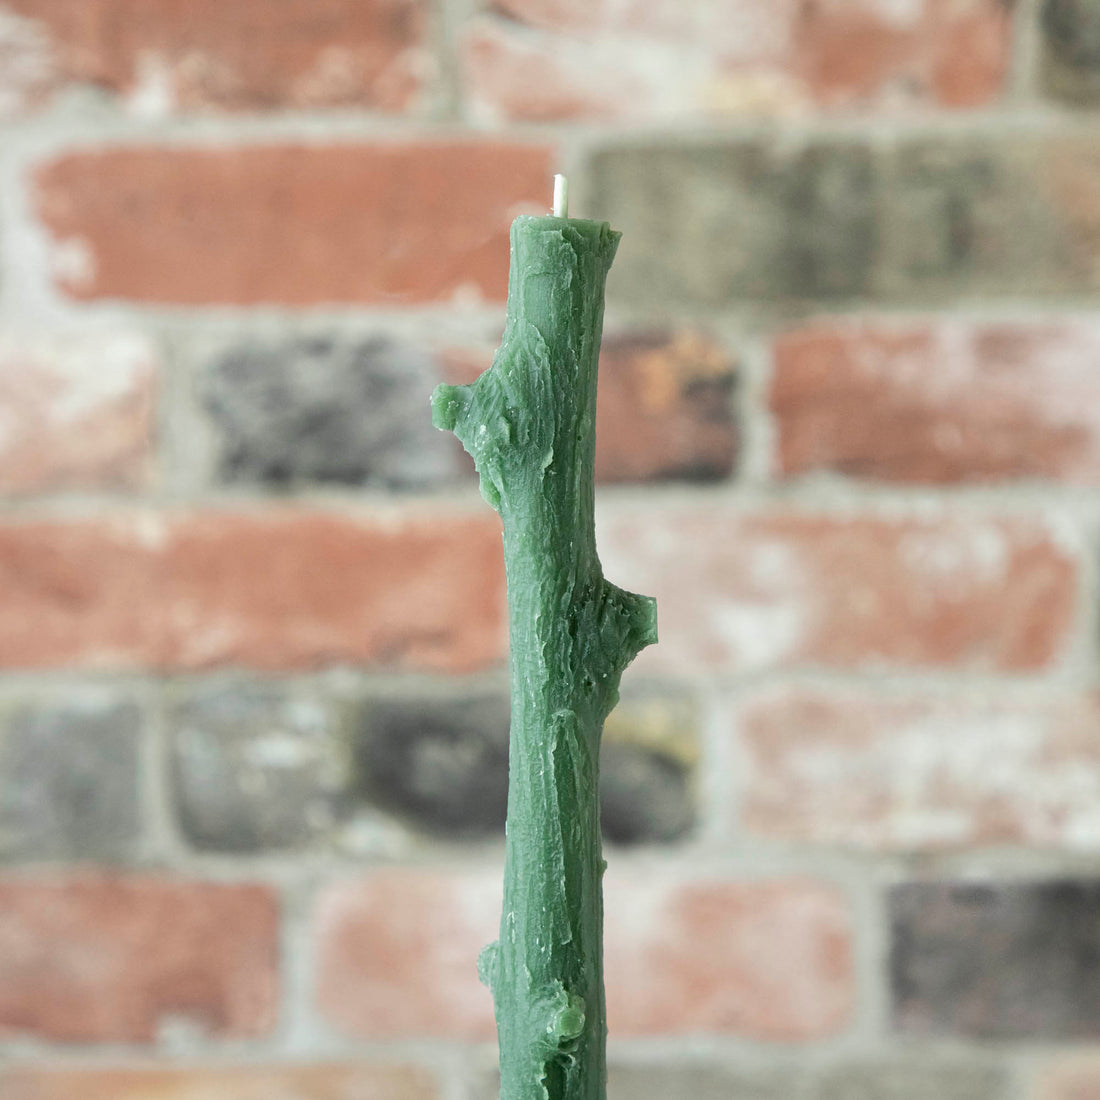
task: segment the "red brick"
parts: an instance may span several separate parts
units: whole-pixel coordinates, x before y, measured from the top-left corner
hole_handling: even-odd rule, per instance
[[[439,1094],[432,1075],[423,1069],[395,1064],[356,1063],[352,1065],[334,1064],[215,1068],[201,1067],[173,1068],[80,1069],[16,1068],[0,1074],[0,1094],[7,1100],[198,1100],[358,1100],[434,1100]]]
[[[0,666],[19,668],[55,667],[192,669],[228,665],[284,670],[336,663],[466,671],[499,660],[505,652],[502,560],[498,526],[493,516],[419,518],[342,516],[288,507],[254,514],[206,513],[129,513],[106,519],[34,521],[0,526]]]
[[[352,106],[400,112],[414,101],[430,63],[425,44],[425,6],[422,0],[285,0],[274,6],[262,0],[237,0],[228,4],[213,0],[83,0],[78,4],[57,3],[52,0],[6,0],[3,26],[11,70],[3,99],[9,110],[30,107],[69,82],[94,84],[126,98],[131,109],[148,113],[193,108],[249,109]]]
[[[949,108],[975,108],[996,101],[1004,87],[1010,58],[1011,28],[1007,5],[998,0],[920,0],[899,4],[892,0],[827,0],[818,4],[803,6],[797,69],[818,103],[828,106],[845,106],[876,100],[881,103],[916,101]]]
[[[654,876],[620,879],[612,872],[607,879],[605,944],[609,1030],[620,1037],[712,1033],[771,1040],[803,1040],[836,1034],[848,1023],[854,1006],[854,981],[847,904],[838,889],[804,880],[743,882],[679,879]]]
[[[786,334],[777,341],[771,406],[778,428],[779,470],[789,476],[822,469],[869,479],[914,483],[943,483],[1043,477],[1093,485],[1100,482],[1100,388],[1095,369],[1100,357],[1100,327],[1082,322],[890,326],[855,323],[820,324]]]
[[[1010,19],[1000,0],[825,0],[812,4],[782,0],[764,6],[745,0],[719,5],[703,0],[640,0],[625,4],[602,0],[587,4],[549,0],[503,0],[469,22],[462,43],[463,79],[475,112],[488,119],[542,120],[610,117],[644,120],[746,112],[787,113],[807,110],[885,109],[912,104],[966,109],[996,101],[1005,85],[1010,49]]]
[[[87,333],[72,337],[32,337],[0,332],[0,493],[22,494],[84,488],[135,488],[147,485],[152,465],[155,422],[154,393],[156,355],[147,341],[134,335]]]
[[[730,356],[714,339],[695,331],[625,330],[605,335],[601,352],[596,431],[596,478],[605,484],[671,480],[714,481],[732,475],[738,442],[732,401],[737,369]],[[443,354],[448,380],[458,384],[471,383],[493,360],[489,349],[447,349]]]
[[[0,884],[0,1032],[76,1042],[146,1042],[154,1039],[161,1024],[182,1017],[200,1026],[211,1036],[234,1038],[262,1036],[272,1031],[277,1009],[278,910],[275,898],[266,887],[175,881],[133,877],[58,881],[8,881]]]
[[[843,898],[832,888],[804,882],[739,883],[611,877],[608,882],[606,943],[609,1024],[615,1034],[626,1036],[710,1032],[776,1039],[810,1038],[835,1033],[850,1017],[853,993],[847,910]],[[479,950],[498,935],[501,890],[499,873],[380,870],[366,879],[334,887],[321,900],[314,925],[319,942],[318,1009],[325,1019],[343,1032],[371,1040],[425,1037],[487,1040],[494,1032],[491,997],[477,982],[475,961]]]
[[[933,850],[963,846],[1015,845],[1093,851],[1100,848],[1100,747],[1096,740],[1100,703],[1095,697],[1061,696],[1041,702],[904,693],[880,698],[860,690],[795,687],[773,689],[751,696],[733,708],[733,725],[739,749],[737,802],[745,829],[790,841],[878,850]]]
[[[1037,1075],[1033,1090],[1028,1094],[1035,1100],[1096,1100],[1100,1095],[1100,1057],[1092,1054],[1070,1056],[1046,1066]]]
[[[503,301],[507,289],[508,231],[512,217],[521,211],[547,209],[551,154],[543,147],[482,143],[433,144],[119,148],[70,154],[40,167],[37,176],[37,207],[55,241],[58,285],[78,299],[120,298],[151,302],[309,305],[323,303],[407,304],[446,301],[455,296]]]
[[[1022,519],[967,517],[942,511],[917,518],[890,518],[853,514],[833,516],[782,509],[740,512],[712,505],[603,511],[598,542],[607,576],[628,589],[657,595],[661,643],[639,656],[636,675],[658,670],[689,674],[708,670],[741,672],[775,667],[1033,669],[1050,665],[1065,648],[1078,594],[1077,559],[1040,524]]]
[[[163,663],[164,657],[164,613],[159,605],[166,597],[158,577],[156,544],[163,538],[163,524],[151,517],[132,517],[96,520],[48,520],[0,525],[0,666],[29,668],[71,665],[105,668]]]
[[[501,873],[480,874],[393,869],[377,871],[365,879],[332,887],[320,900],[315,921],[318,949],[317,1007],[322,1017],[339,1030],[368,1040],[425,1037],[485,1040],[495,1035],[491,993],[478,980],[476,961],[481,949],[498,935],[501,909]]]

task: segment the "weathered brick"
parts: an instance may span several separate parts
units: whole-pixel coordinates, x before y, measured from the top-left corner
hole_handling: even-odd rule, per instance
[[[8,1100],[145,1100],[274,1100],[350,1100],[355,1097],[368,1097],[372,1100],[434,1100],[440,1094],[433,1075],[424,1069],[397,1064],[358,1062],[349,1065],[332,1064],[215,1068],[192,1066],[184,1068],[54,1069],[38,1066],[0,1070],[0,1093]]]
[[[950,303],[1027,295],[1035,300],[1100,292],[1100,270],[1093,260],[1100,243],[1100,143],[1092,136],[954,133],[930,138],[899,139],[879,151],[853,138],[796,142],[761,139],[662,146],[624,145],[598,153],[592,160],[592,213],[610,220],[628,241],[610,275],[611,294],[640,308],[719,307],[742,301],[861,301]]]
[[[343,663],[464,670],[498,661],[504,654],[503,579],[498,527],[492,516],[403,517],[395,513],[344,515],[294,508],[252,513],[127,513],[101,519],[16,521],[0,527],[0,667],[202,668],[228,664],[277,670]]]
[[[83,0],[77,5],[40,0],[5,0],[2,29],[11,67],[0,106],[11,112],[33,107],[69,83],[90,84],[122,96],[132,111],[157,115],[188,108],[261,109],[291,107],[359,106],[394,112],[409,107],[423,85],[430,61],[426,52],[424,4],[419,0],[379,0],[365,5],[352,0],[292,0],[272,7],[261,0],[237,0],[232,4],[195,0],[183,5],[166,0]]]
[[[187,842],[202,850],[241,853],[328,847],[353,850],[368,836],[395,829],[395,818],[421,833],[466,837],[502,835],[506,814],[509,707],[505,695],[433,694],[426,696],[384,696],[356,701],[327,698],[314,692],[252,681],[187,691],[170,710],[171,788],[175,811]],[[601,794],[605,837],[619,844],[663,843],[682,838],[694,825],[698,717],[691,703],[676,697],[628,697],[607,723],[602,754]]]
[[[320,897],[313,924],[318,941],[316,1003],[320,1015],[337,1030],[362,1038],[379,1040],[422,1037],[488,1040],[495,1034],[491,994],[478,980],[476,961],[479,950],[498,935],[501,893],[500,874],[402,869],[378,869],[365,878],[331,887]]]
[[[694,331],[674,332],[614,332],[605,337],[601,353],[596,430],[596,477],[603,482],[633,482],[675,480],[708,481],[724,479],[733,472],[737,441],[733,412],[734,364],[715,341]]]
[[[146,877],[110,877],[75,880],[10,880],[0,884],[0,1031],[70,1042],[149,1042],[162,1026],[184,1019],[213,1037],[244,1038],[269,1034],[276,1014],[278,915],[275,898],[267,887],[164,880]]]
[[[428,831],[457,836],[503,835],[507,798],[509,704],[505,696],[493,695],[464,698],[376,700],[362,708],[354,749],[359,786],[366,797]]]
[[[27,494],[79,488],[128,489],[147,485],[152,470],[155,427],[154,397],[157,356],[148,340],[135,334],[88,332],[65,336],[31,335],[0,331],[0,493]]]
[[[682,839],[693,830],[696,819],[696,775],[700,757],[699,734],[700,719],[696,707],[687,699],[648,693],[636,694],[628,693],[606,720],[601,747],[601,820],[604,839],[619,844],[666,843]]]
[[[172,528],[164,559],[164,574],[172,597],[167,607],[168,661],[191,668],[227,662],[274,668],[345,662],[461,670],[496,662],[504,653],[501,564],[498,526],[493,516],[364,517],[289,510],[258,516],[206,514],[183,517]]]
[[[461,469],[453,439],[434,429],[425,410],[433,385],[442,379],[440,367],[424,349],[378,337],[342,338],[323,334],[278,342],[254,339],[221,349],[203,366],[202,399],[215,429],[218,474],[223,481],[279,487],[311,482],[397,489],[420,488],[452,482]]]
[[[1100,273],[1093,260],[1098,237],[1097,212],[1100,208],[1100,183],[1095,176],[1100,144],[1092,139],[1029,137],[986,138],[972,134],[947,140],[923,139],[897,144],[884,159],[877,182],[879,244],[873,296],[886,300],[924,300],[949,303],[958,297],[1019,296],[1038,298],[1100,291]]]
[[[124,859],[136,853],[140,840],[139,748],[142,731],[141,713],[134,704],[101,698],[73,699],[63,705],[22,703],[0,716],[0,858],[18,860],[65,859]]]
[[[717,340],[696,330],[627,329],[606,330],[602,344],[596,422],[596,479],[603,483],[685,480],[703,482],[721,480],[731,475],[739,444],[733,408],[733,393],[737,378],[736,365]],[[492,363],[489,349],[451,349],[443,356],[446,379],[457,384],[470,383]]]
[[[474,112],[483,119],[557,120],[579,118],[671,119],[746,113],[786,114],[809,109],[890,109],[919,103],[951,108],[980,106],[996,99],[1003,88],[1009,55],[1010,21],[1005,7],[993,0],[918,0],[903,7],[887,2],[798,4],[792,0],[776,0],[765,8],[745,0],[716,5],[705,0],[667,0],[624,4],[601,0],[582,6],[547,0],[507,0],[491,4],[467,26],[462,43],[463,79]]]
[[[598,522],[600,547],[606,574],[629,589],[656,595],[661,609],[661,644],[642,653],[633,669],[640,675],[658,670],[693,674],[705,670],[741,671],[777,667],[1029,669],[1049,666],[1064,650],[1075,613],[1078,583],[1076,558],[1042,525],[1026,519],[965,517],[948,511],[897,520],[867,515],[831,516],[788,509],[737,511],[709,506],[670,506],[662,511],[605,508]]]
[[[1043,1066],[1036,1076],[1033,1089],[1027,1094],[1037,1100],[1094,1100],[1100,1093],[1100,1059],[1094,1054],[1080,1054],[1068,1056]]]
[[[620,1036],[699,1033],[735,1034],[768,1039],[804,1039],[834,1034],[849,1018],[854,994],[846,903],[837,890],[811,882],[732,882],[654,877],[622,880],[611,874],[606,889],[606,950],[609,1027]],[[496,937],[500,918],[499,874],[392,868],[329,889],[320,900],[314,924],[318,942],[317,1006],[323,1017],[340,1031],[367,1039],[434,1037],[484,1039],[494,1034],[490,993],[478,984],[474,962],[481,947]]]
[[[960,4],[944,0],[925,0],[900,6],[888,0],[862,0],[858,4],[834,0],[819,4],[797,6],[801,23],[796,29],[797,63],[817,102],[830,107],[847,107],[867,103],[886,108],[914,104],[929,104],[944,108],[974,108],[999,100],[1008,75],[1011,46],[1011,7],[998,0],[965,0]]]
[[[797,1076],[788,1069],[750,1071],[700,1065],[672,1066],[656,1064],[641,1066],[618,1066],[613,1063],[609,1066],[607,1090],[609,1100],[789,1100],[795,1094]]]
[[[1039,324],[1004,323],[980,325],[950,322],[899,326],[852,322],[838,324],[820,323],[785,333],[777,342],[770,405],[777,424],[779,470],[786,476],[824,470],[875,480],[942,483],[1020,478],[1045,478],[1093,484],[1100,481],[1100,389],[1093,367],[1100,357],[1100,328],[1085,323]]]
[[[987,1064],[956,1060],[915,1062],[898,1060],[832,1063],[819,1070],[807,1065],[797,1066],[780,1057],[752,1070],[725,1065],[697,1062],[669,1064],[658,1061],[627,1065],[616,1064],[613,1052],[607,1082],[608,1100],[826,1100],[1008,1100],[1012,1095],[1008,1073]],[[493,1073],[476,1087],[475,1100],[497,1100],[500,1079]],[[1093,1094],[1081,1093],[1063,1097],[1058,1093],[1050,1100],[1092,1100]]]
[[[612,866],[607,878],[605,947],[609,1029],[620,1037],[712,1033],[772,1040],[803,1040],[836,1034],[847,1024],[855,1002],[848,908],[839,890],[808,880],[743,882],[664,876],[620,877]]]
[[[1100,705],[1095,697],[1062,696],[1038,702],[999,696],[995,699],[904,693],[884,697],[858,690],[793,687],[761,691],[733,707],[741,763],[738,800],[743,825],[751,831],[794,841],[878,850],[932,850],[962,846],[1021,845],[1057,849],[1100,850],[1100,746],[1096,742]]]
[[[542,146],[455,142],[431,144],[246,145],[239,147],[136,147],[72,153],[42,165],[36,175],[36,205],[65,262],[55,273],[59,287],[77,299],[120,298],[149,302],[306,305],[324,303],[410,304],[451,300],[455,295],[501,301],[506,297],[509,223],[524,208],[546,209],[551,152]]]
[[[939,1063],[925,1057],[919,1061],[901,1061],[845,1063],[824,1071],[820,1080],[810,1092],[814,1100],[1007,1100],[1014,1095],[1011,1078],[1004,1068],[987,1064]]]
[[[452,836],[498,835],[503,833],[507,804],[509,706],[502,695],[469,698],[399,699],[370,701],[363,709],[355,750],[358,775],[357,792],[426,830]],[[667,842],[681,838],[693,827],[695,818],[694,773],[698,757],[697,716],[691,704],[676,698],[628,696],[608,718],[601,750],[601,819],[605,839],[624,845]]]
[[[155,565],[162,528],[129,515],[126,519],[39,520],[5,525],[0,530],[0,667],[43,667],[72,664],[99,668],[162,661],[163,618],[157,603],[167,595],[159,586]]]
[[[1047,96],[1073,105],[1094,107],[1100,104],[1100,4],[1095,0],[1043,0],[1040,19],[1042,47],[1040,69],[1040,85]]]
[[[600,152],[593,159],[592,214],[609,219],[630,244],[621,250],[609,279],[609,293],[620,300],[651,306],[726,306],[741,299],[796,298],[851,298],[869,294],[877,241],[874,164],[869,149],[853,141],[795,147],[758,141],[698,146],[625,146]]]
[[[254,685],[213,688],[186,696],[172,711],[171,788],[181,828],[188,841],[199,849],[242,853],[299,847],[328,836],[349,811],[351,772],[347,744],[337,708],[319,699],[296,697],[272,685]]]
[[[904,1034],[984,1038],[1095,1039],[1100,1033],[1100,1003],[1095,994],[1100,975],[1100,884],[1094,881],[1047,881],[1043,882],[907,883],[893,887],[889,896],[894,1027]]]

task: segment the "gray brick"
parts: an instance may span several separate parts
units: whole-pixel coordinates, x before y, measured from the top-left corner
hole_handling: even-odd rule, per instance
[[[739,299],[859,297],[868,287],[875,244],[872,162],[868,150],[854,143],[814,146],[791,151],[760,141],[726,145],[620,148],[599,153],[593,161],[593,212],[624,232],[624,242],[611,275],[612,297],[640,302],[722,306]]]
[[[367,705],[362,712],[355,751],[360,788],[366,798],[429,831],[462,836],[502,834],[506,812],[509,707],[505,696],[465,699],[379,701]]]
[[[896,887],[890,892],[891,966],[895,1028],[907,1034],[964,1036],[977,1038],[1096,1039],[1100,1031],[1100,880],[977,884],[908,883]]]
[[[1072,290],[1077,279],[1058,214],[1051,204],[1057,201],[1041,184],[1051,144],[1029,140],[1007,141],[952,137],[946,140],[903,143],[883,157],[880,172],[881,245],[875,289],[876,298],[942,300],[970,294],[1038,294]],[[1096,289],[1093,279],[1079,289]]]
[[[508,703],[502,695],[475,699],[403,700],[367,705],[355,751],[365,797],[428,831],[446,835],[487,836],[502,833],[507,807]],[[627,699],[614,713],[605,736],[601,758],[602,825],[606,839],[624,845],[675,841],[689,832],[695,821],[693,784],[696,750],[694,709],[673,700]]]
[[[792,1074],[782,1070],[749,1072],[716,1067],[689,1066],[685,1067],[666,1066],[620,1067],[611,1065],[608,1076],[608,1100],[791,1100],[794,1093],[794,1079]]]
[[[56,706],[23,705],[0,716],[0,858],[11,860],[91,859],[123,860],[135,854],[140,843],[139,748],[142,726],[140,710],[132,703],[89,701]]]
[[[1006,1100],[1010,1095],[1010,1083],[1004,1070],[988,1065],[935,1064],[926,1059],[919,1062],[904,1062],[849,1064],[832,1068],[824,1072],[806,1100]]]
[[[1040,82],[1043,92],[1050,97],[1068,104],[1092,107],[1100,105],[1100,0],[1045,0],[1042,6],[1040,23],[1042,36]]]
[[[935,140],[916,138],[875,146],[850,139],[792,144],[764,138],[727,143],[616,147],[596,154],[592,160],[593,210],[625,233],[612,278],[614,297],[641,307],[731,307],[754,301],[784,304],[864,301],[934,303],[1025,294],[1036,298],[1100,292],[1100,269],[1094,261],[1100,242],[1100,137],[1021,134],[993,135],[952,133]]]
[[[608,1100],[1008,1100],[1012,1096],[1010,1076],[1004,1069],[986,1064],[905,1060],[875,1060],[833,1065],[820,1069],[781,1060],[747,1069],[715,1064],[625,1066],[615,1062],[613,1053],[608,1074]],[[498,1076],[493,1072],[480,1073],[469,1094],[471,1100],[495,1100],[498,1094]]]
[[[502,835],[506,813],[509,708],[505,695],[370,698],[355,704],[303,696],[276,684],[251,684],[199,690],[183,697],[173,709],[171,744],[171,790],[180,827],[188,842],[200,850],[245,853],[344,846],[358,821],[398,823],[430,835],[473,838]],[[604,829],[608,839],[623,844],[664,843],[684,837],[694,824],[694,776],[697,752],[694,710],[680,701],[627,700],[609,724],[603,756]]]
[[[408,489],[436,486],[455,480],[462,468],[454,442],[431,427],[428,398],[440,375],[437,363],[423,351],[388,339],[314,336],[281,341],[246,341],[211,356],[201,371],[202,400],[216,436],[218,477],[227,482],[279,488],[304,483]]]
[[[184,700],[174,711],[171,757],[171,786],[181,829],[189,842],[199,849],[242,853],[301,847],[326,837],[347,814],[352,770],[341,717],[335,708],[318,701],[295,698],[274,687],[219,688]]]

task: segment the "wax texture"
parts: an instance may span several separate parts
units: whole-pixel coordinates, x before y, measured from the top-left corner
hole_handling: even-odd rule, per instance
[[[432,397],[434,424],[453,431],[476,461],[483,496],[502,516],[510,618],[511,730],[504,901],[499,940],[482,952],[478,970],[493,992],[499,1038],[502,1100],[604,1100],[606,1024],[602,966],[602,859],[598,800],[599,746],[604,720],[617,701],[621,673],[641,648],[656,641],[655,601],[623,590],[604,580],[595,545],[593,480],[597,370],[603,318],[605,281],[620,239],[607,223],[554,217],[518,217],[512,225],[508,309],[503,341],[492,366],[469,387],[439,386]]]

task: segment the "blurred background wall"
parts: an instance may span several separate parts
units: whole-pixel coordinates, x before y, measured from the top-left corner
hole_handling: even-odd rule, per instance
[[[604,747],[612,1096],[645,1100],[1091,1100],[1100,1096],[1100,614],[1100,1],[1081,0],[17,0],[0,1],[0,1099],[25,1100],[485,1100],[495,1092],[492,1010],[473,961],[498,924],[506,764],[506,646],[499,530],[453,440],[429,428],[427,397],[437,380],[469,380],[488,363],[502,327],[509,219],[548,207],[553,170],[571,173],[574,214],[610,219],[625,235],[610,282],[599,430],[601,548],[610,579],[660,599],[662,641],[629,671]]]

